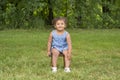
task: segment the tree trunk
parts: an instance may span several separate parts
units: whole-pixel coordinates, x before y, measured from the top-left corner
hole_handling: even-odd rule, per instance
[[[47,21],[49,25],[52,25],[53,14],[53,10],[52,7],[51,0],[48,0],[48,8],[49,6],[48,10],[49,8],[48,20],[49,21]]]

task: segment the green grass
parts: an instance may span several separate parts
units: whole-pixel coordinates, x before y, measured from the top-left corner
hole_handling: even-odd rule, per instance
[[[63,61],[62,57],[59,57],[58,62],[58,72],[56,73],[52,73],[51,70],[50,61],[50,57],[46,56],[47,43],[47,39],[50,31],[44,30],[45,31],[32,30],[34,31],[26,30],[6,30],[4,31],[0,31],[0,80],[119,80],[120,78],[120,30],[68,30],[71,34],[73,50],[72,51],[71,72],[72,73],[65,73],[63,67]]]

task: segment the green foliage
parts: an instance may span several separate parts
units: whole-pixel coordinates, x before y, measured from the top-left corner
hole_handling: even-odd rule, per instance
[[[14,4],[9,3],[7,4],[6,5],[7,9],[6,7],[5,12],[3,15],[5,25],[6,23],[6,28],[15,28],[16,26],[16,19],[17,15],[16,12],[16,8]]]
[[[56,0],[58,1],[52,0],[13,0],[15,1],[9,0],[0,0],[0,25],[3,25],[0,29],[9,28],[9,29],[14,28],[22,28],[26,29],[35,28],[45,28],[46,25],[50,25],[51,21],[54,17],[63,16],[67,17],[69,22],[68,25],[68,27],[73,28],[97,28],[95,29],[102,28],[120,28],[120,1],[118,0]]]

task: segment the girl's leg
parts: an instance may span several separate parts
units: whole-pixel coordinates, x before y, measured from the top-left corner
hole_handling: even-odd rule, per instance
[[[63,52],[64,56],[65,68],[69,68],[70,66],[70,55],[69,55],[67,50],[66,50],[64,51]]]
[[[53,48],[52,51],[52,67],[57,67],[57,59],[60,53],[59,52],[57,49]]]

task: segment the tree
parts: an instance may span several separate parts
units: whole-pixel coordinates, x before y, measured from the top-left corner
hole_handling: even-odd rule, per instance
[[[52,20],[54,17],[63,16],[68,18],[69,24],[68,23],[69,28],[108,28],[120,28],[120,0],[0,0],[0,25],[5,25],[1,28],[22,28],[28,29],[33,28],[43,28],[47,25],[52,25]]]
[[[48,13],[49,11],[48,16],[48,20],[47,21],[49,25],[52,25],[53,15],[53,9],[52,5],[51,0],[48,0],[48,11],[49,9]]]

